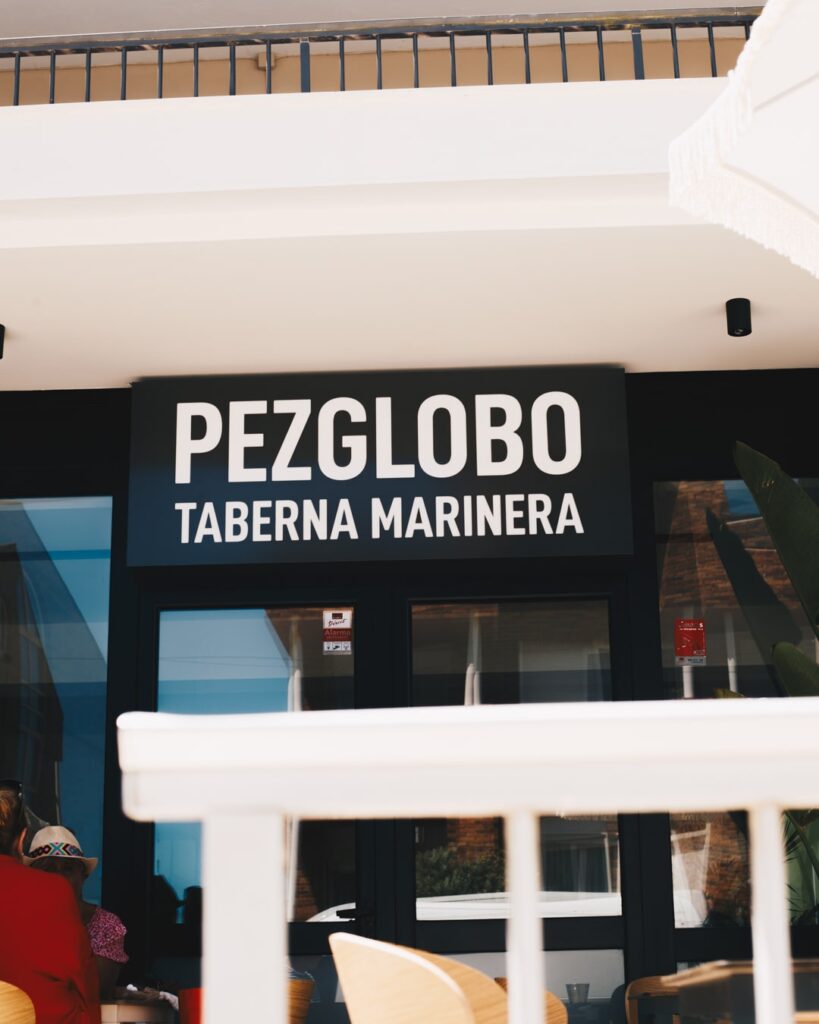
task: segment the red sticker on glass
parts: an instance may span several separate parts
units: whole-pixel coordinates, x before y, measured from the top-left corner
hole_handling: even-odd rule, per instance
[[[689,619],[676,619],[674,629],[675,661],[677,665],[706,665],[706,657],[705,620],[700,618],[691,618]]]

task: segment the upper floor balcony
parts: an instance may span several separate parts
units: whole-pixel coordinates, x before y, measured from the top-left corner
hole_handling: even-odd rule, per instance
[[[544,13],[521,15],[505,11],[499,0],[484,13],[475,14],[475,5],[456,4],[455,13],[443,17],[413,3],[403,15],[372,19],[361,5],[352,7],[343,23],[323,21],[317,5],[283,13],[300,17],[295,24],[269,23],[188,27],[184,14],[173,21],[157,12],[149,21],[101,18],[92,32],[77,31],[76,22],[65,22],[63,34],[53,32],[60,22],[41,23],[23,15],[11,20],[24,36],[0,40],[0,105],[102,100],[489,85],[723,76],[733,67],[761,7],[715,6],[636,11],[597,10],[590,13],[554,13],[548,0],[540,5]],[[250,10],[245,16],[269,12]]]

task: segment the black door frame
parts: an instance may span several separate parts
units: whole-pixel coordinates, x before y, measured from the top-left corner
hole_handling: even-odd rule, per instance
[[[613,695],[614,700],[633,699],[634,683],[631,671],[628,560],[570,559],[529,559],[348,565],[143,571],[139,575],[138,708],[155,710],[159,614],[169,609],[287,606],[356,606],[356,707],[402,706],[410,703],[410,609],[412,602],[519,600],[600,597],[609,603]],[[291,924],[291,948],[295,956],[327,952],[327,936],[334,930],[357,930],[391,940],[444,952],[494,952],[506,948],[503,921],[415,922],[414,870],[411,821],[371,822],[360,829],[357,846],[361,910],[374,910],[374,919],[348,924]],[[638,947],[627,935],[643,935],[643,887],[646,873],[629,869],[629,862],[656,863],[655,857],[645,856],[646,831],[635,816],[621,816],[621,855],[624,915],[616,918],[552,919],[544,923],[544,949],[621,949],[633,961]],[[134,854],[142,877],[150,876],[152,860],[152,830],[142,825]],[[149,941],[147,910],[143,904],[140,932]]]

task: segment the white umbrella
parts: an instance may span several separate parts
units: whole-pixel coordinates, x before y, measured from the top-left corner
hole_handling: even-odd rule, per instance
[[[777,252],[819,277],[819,0],[768,0],[728,81],[725,90],[700,119],[670,145],[670,202],[705,220],[721,224]]]

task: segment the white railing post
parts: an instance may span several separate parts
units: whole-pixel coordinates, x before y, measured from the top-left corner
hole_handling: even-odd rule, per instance
[[[228,1024],[233,1021],[253,1021],[262,1024],[285,1024],[287,1019],[286,970],[287,963],[284,848],[285,842],[284,817],[271,812],[248,809],[241,811],[219,811],[203,821],[203,967],[204,1024]]]
[[[782,809],[774,804],[765,804],[750,810],[752,920],[755,1014],[756,1024],[792,1024],[794,1017],[794,1005],[789,926],[786,897],[786,883],[782,831]]]
[[[504,817],[510,915],[507,931],[510,1024],[542,1024],[545,973],[540,912],[539,815],[713,811],[748,808],[750,820],[756,1008],[758,1024],[792,1024],[794,1006],[781,820],[782,806],[814,807],[819,800],[819,701],[810,697],[784,700],[657,702],[375,709],[252,716],[175,716],[134,712],[118,719],[124,810],[138,821],[204,821],[204,952],[205,1024],[250,1020],[265,1024],[286,1022],[286,907],[284,818]]]
[[[507,924],[507,966],[510,1024],[541,1024],[543,1017],[544,995],[544,980],[542,938],[542,923],[539,913],[540,873],[539,866],[540,850],[538,816],[527,810],[518,810],[505,817],[506,883],[510,900],[509,918]]]

